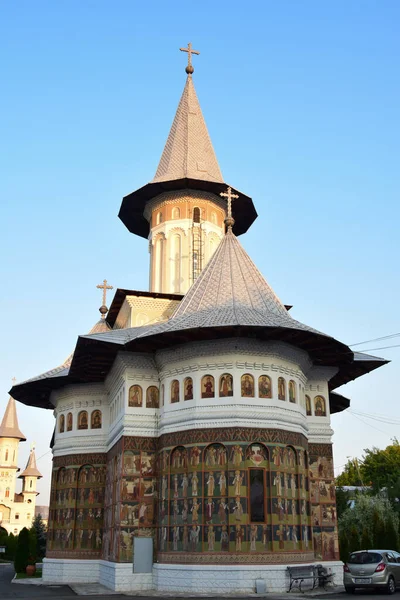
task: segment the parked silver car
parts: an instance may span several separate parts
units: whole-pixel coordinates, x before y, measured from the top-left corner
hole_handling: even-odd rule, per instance
[[[347,561],[344,565],[344,584],[346,592],[350,593],[354,593],[356,588],[375,588],[380,589],[384,588],[388,594],[392,594],[396,591],[396,587],[400,586],[400,553],[392,550],[365,550],[352,553]]]

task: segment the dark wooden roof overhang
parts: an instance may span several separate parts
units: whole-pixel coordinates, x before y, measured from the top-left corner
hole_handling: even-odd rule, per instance
[[[149,223],[144,216],[145,207],[148,201],[163,193],[177,190],[190,189],[212,193],[219,197],[220,192],[226,192],[227,184],[223,183],[200,180],[195,179],[183,178],[184,179],[166,181],[157,183],[149,183],[128,195],[123,198],[120,210],[118,216],[127,228],[131,232],[147,239],[149,235]],[[235,224],[232,231],[238,236],[246,232],[258,216],[251,198],[236,189],[232,188],[233,192],[239,195],[239,198],[234,201],[233,215],[235,219]]]

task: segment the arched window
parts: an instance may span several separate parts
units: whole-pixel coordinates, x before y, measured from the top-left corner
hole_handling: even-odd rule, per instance
[[[179,219],[180,217],[180,211],[179,207],[174,207],[172,210],[172,219]]]
[[[34,481],[30,480],[30,486],[28,487],[32,488],[33,484],[33,482]]]
[[[233,396],[233,378],[231,374],[225,373],[220,377],[219,382],[219,397],[229,397]]]
[[[102,427],[102,414],[100,410],[96,410],[92,412],[91,417],[91,429],[101,429]]]
[[[244,374],[241,378],[241,396],[244,397],[254,397],[254,377],[250,374]]]
[[[5,498],[9,498],[10,494],[10,489],[8,486],[5,491]]]
[[[200,223],[200,218],[201,214],[200,209],[199,207],[195,207],[193,211],[193,222],[196,223]]]
[[[180,293],[181,289],[181,236],[178,234],[174,234],[172,238],[171,250],[172,266],[171,272],[172,278],[172,283],[173,289],[175,293]]]
[[[164,406],[165,398],[165,388],[164,384],[162,384],[161,389],[161,406]]]
[[[193,381],[191,377],[187,377],[184,381],[184,400],[193,400]]]
[[[180,400],[180,388],[179,381],[175,379],[171,383],[171,403],[178,403]]]
[[[204,398],[213,398],[215,395],[215,388],[214,377],[210,375],[206,375],[202,377],[201,384],[201,397]]]
[[[278,380],[278,399],[281,400],[285,401],[286,399],[286,383],[284,378],[283,377],[279,377]]]
[[[27,517],[28,523],[31,519],[31,514],[29,513],[27,513]]]
[[[8,448],[7,450],[6,448],[5,455],[5,462],[8,462],[9,452]]]
[[[129,392],[129,407],[141,407],[143,402],[143,394],[141,386],[138,385],[134,385],[130,387]]]
[[[159,391],[157,387],[155,386],[150,386],[147,388],[146,395],[146,407],[149,408],[159,408]]]
[[[294,381],[290,379],[289,384],[289,401],[293,403],[296,403],[296,385]]]
[[[320,395],[319,395],[314,398],[314,415],[317,416],[325,417],[326,415],[326,403],[324,397]]]
[[[307,416],[312,416],[311,399],[309,395],[305,395],[305,399],[306,411]]]
[[[271,378],[267,375],[261,375],[258,380],[258,394],[260,398],[272,398],[272,385]]]
[[[83,430],[88,429],[88,415],[87,411],[80,411],[78,415],[78,430]]]
[[[70,411],[67,415],[67,431],[72,431],[73,425],[73,416],[71,412]]]
[[[211,214],[211,221],[213,224],[217,224],[217,216],[215,212],[213,211]]]
[[[161,211],[157,213],[156,220],[156,224],[159,224],[163,222],[163,215]]]
[[[63,414],[60,416],[59,423],[59,433],[63,433],[65,430],[65,418]]]
[[[155,273],[155,292],[162,292],[163,284],[163,275],[164,253],[164,238],[159,236],[155,243],[154,263]]]

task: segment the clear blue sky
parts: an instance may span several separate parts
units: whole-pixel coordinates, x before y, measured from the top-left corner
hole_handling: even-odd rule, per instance
[[[146,240],[132,236],[117,218],[121,197],[152,179],[185,81],[185,56],[177,49],[190,41],[202,54],[195,58],[195,85],[225,180],[253,198],[260,216],[241,242],[283,302],[294,305],[292,316],[349,344],[400,331],[397,303],[399,296],[399,209],[400,3],[396,0],[279,1],[157,2],[87,0],[51,1],[0,2],[0,47],[2,92],[0,98],[0,151],[2,343],[0,412],[5,406],[12,376],[20,381],[60,364],[72,350],[78,334],[87,332],[98,318],[101,295],[95,286],[105,278],[116,287],[148,289],[148,257]],[[343,389],[355,409],[400,418],[398,375],[400,348],[376,352],[394,362]],[[399,431],[398,425],[365,424],[347,412],[333,417],[336,467],[343,465],[347,455],[360,455],[366,446],[385,446]],[[38,457],[47,452],[53,425],[52,413],[18,405],[21,427],[30,441],[36,440]],[[47,503],[51,454],[38,461],[44,475],[38,503]],[[21,446],[21,463],[26,460],[29,446]]]

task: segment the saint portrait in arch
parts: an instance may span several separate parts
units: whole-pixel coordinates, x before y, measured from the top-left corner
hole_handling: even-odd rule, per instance
[[[81,430],[88,429],[88,415],[86,411],[83,411],[79,413],[78,418],[78,429]]]
[[[296,401],[296,391],[295,382],[292,380],[290,380],[289,383],[289,401],[293,403],[297,402]]]
[[[176,403],[180,401],[180,390],[179,381],[174,379],[171,383],[171,403]]]
[[[191,377],[187,377],[184,381],[184,400],[192,400],[193,398],[193,381]]]
[[[91,428],[94,429],[100,429],[102,426],[102,418],[101,411],[99,410],[94,410],[91,416]]]
[[[130,387],[129,392],[129,407],[141,407],[142,405],[142,390],[141,386],[137,385],[134,385]]]
[[[64,432],[65,428],[65,418],[63,414],[60,416],[59,423],[59,432],[62,433]],[[6,458],[7,460],[7,456],[6,454]]]
[[[241,376],[241,396],[244,397],[254,397],[254,380],[253,376],[249,374],[246,374]]]
[[[214,387],[214,377],[210,375],[207,375],[202,378],[202,398],[213,398],[215,394]]]
[[[319,395],[314,398],[314,412],[315,416],[320,416],[325,417],[326,415],[326,408],[325,399],[321,396]]]
[[[305,395],[306,412],[307,416],[311,416],[312,415],[311,404],[311,399],[309,395]]]
[[[219,392],[219,396],[222,397],[229,397],[233,396],[233,378],[231,374],[225,373],[220,377]]]
[[[272,388],[271,379],[268,375],[263,375],[259,377],[259,397],[262,398],[272,398]]]
[[[150,386],[147,388],[146,397],[146,407],[149,408],[158,408],[159,406],[159,391],[157,387],[155,386]]]
[[[73,417],[71,411],[67,416],[67,431],[72,431],[73,425]]]
[[[283,377],[279,377],[278,380],[278,399],[281,400],[286,400],[286,390],[285,381]]]

